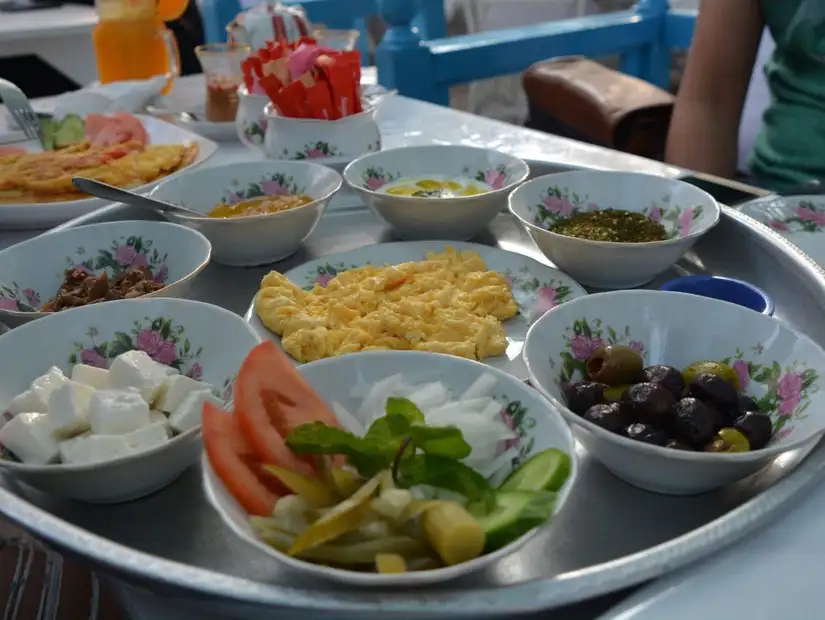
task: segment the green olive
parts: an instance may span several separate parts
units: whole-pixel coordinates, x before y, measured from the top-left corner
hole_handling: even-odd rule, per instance
[[[595,381],[613,387],[635,382],[641,374],[643,367],[643,360],[637,352],[627,347],[619,345],[608,345],[595,350],[588,359],[586,365],[588,376]]]
[[[631,386],[628,384],[621,384],[619,385],[606,387],[603,391],[603,396],[606,402],[617,402],[621,401],[622,397],[627,390]]]
[[[725,363],[714,361],[699,361],[691,364],[682,371],[682,375],[686,385],[689,385],[693,379],[702,374],[711,374],[715,375],[734,386],[738,393],[741,389],[739,379],[737,374],[732,367]]]
[[[705,451],[714,452],[724,452],[729,453],[750,451],[750,445],[748,439],[739,431],[734,428],[727,427],[720,430],[715,437],[707,447]]]

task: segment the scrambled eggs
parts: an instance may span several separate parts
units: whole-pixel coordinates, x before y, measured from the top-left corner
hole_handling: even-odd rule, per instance
[[[255,311],[265,326],[280,336],[283,348],[300,363],[354,352],[381,349],[419,350],[443,353],[479,360],[504,353],[507,345],[504,328],[501,322],[515,316],[518,311],[509,283],[501,274],[488,270],[485,261],[474,251],[457,252],[448,246],[443,253],[427,253],[426,260],[386,266],[369,265],[341,272],[324,287],[317,285],[310,291],[305,291],[274,270],[264,277],[255,300]]]

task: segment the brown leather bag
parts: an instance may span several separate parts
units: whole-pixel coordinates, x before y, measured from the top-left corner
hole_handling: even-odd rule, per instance
[[[653,159],[662,159],[674,100],[673,95],[639,79],[624,74],[582,57],[565,57],[535,63],[523,75],[523,84],[531,110],[529,126]]]

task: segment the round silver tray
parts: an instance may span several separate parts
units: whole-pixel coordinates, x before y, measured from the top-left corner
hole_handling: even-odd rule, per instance
[[[363,619],[510,616],[578,602],[652,579],[716,552],[776,518],[819,480],[825,467],[825,452],[816,439],[801,449],[782,455],[769,467],[750,478],[712,493],[691,497],[668,497],[647,493],[623,483],[582,453],[581,483],[562,515],[529,548],[505,559],[483,574],[429,589],[358,590],[305,579],[254,552],[232,537],[203,499],[199,472],[195,466],[168,488],[143,500],[112,506],[94,506],[59,500],[14,483],[9,477],[0,482],[0,512],[59,547],[80,556],[116,578],[185,603],[189,608],[236,617],[261,617],[262,610],[303,611],[302,616]],[[689,273],[706,272],[746,279],[763,288],[776,301],[776,316],[824,344],[825,273],[780,236],[750,218],[726,208],[721,223],[660,280]],[[340,206],[326,215],[302,252],[278,266],[282,271],[314,257],[390,239],[386,230],[363,207]],[[243,313],[267,268],[240,270],[211,265],[196,282],[192,296]],[[543,260],[529,239],[509,215],[501,214],[480,241]],[[141,218],[141,213],[121,206],[104,210],[91,220]]]

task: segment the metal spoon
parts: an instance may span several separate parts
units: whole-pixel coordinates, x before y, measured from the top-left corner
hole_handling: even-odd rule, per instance
[[[151,209],[163,213],[201,218],[205,218],[205,215],[185,207],[150,198],[130,191],[115,187],[99,181],[83,177],[73,177],[73,185],[82,192],[107,200],[126,203],[134,206]]]

